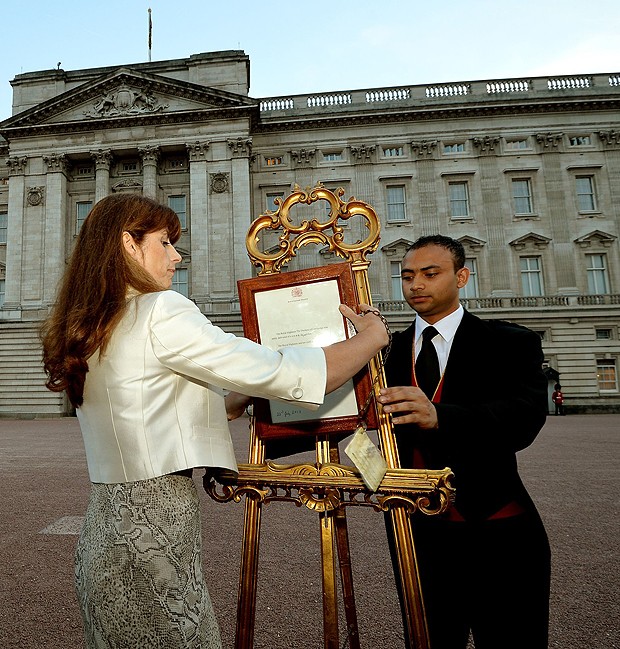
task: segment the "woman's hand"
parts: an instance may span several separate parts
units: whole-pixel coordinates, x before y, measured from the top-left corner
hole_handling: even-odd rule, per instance
[[[228,420],[230,421],[237,418],[242,415],[251,401],[251,397],[235,392],[229,392],[225,398],[226,411]]]
[[[341,304],[339,309],[343,316],[349,320],[353,325],[358,333],[367,331],[374,336],[377,336],[378,351],[387,345],[389,341],[388,333],[385,325],[381,319],[379,310],[366,304],[359,304],[360,314],[356,314],[351,308],[344,304]]]

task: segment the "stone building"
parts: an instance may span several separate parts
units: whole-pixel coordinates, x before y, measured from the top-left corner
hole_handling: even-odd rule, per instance
[[[250,62],[242,50],[193,55],[186,59],[71,71],[58,69],[20,74],[11,81],[14,90],[13,115],[0,124],[0,153],[6,162],[0,170],[0,415],[58,415],[67,411],[63,398],[44,390],[37,331],[55,297],[55,290],[79,227],[94,203],[110,192],[138,192],[171,205],[184,225],[179,247],[184,260],[175,276],[175,288],[192,298],[212,320],[237,333],[241,329],[235,281],[253,274],[244,245],[250,222],[298,185],[305,189],[319,182],[374,205],[382,220],[382,239],[369,270],[374,301],[384,310],[394,328],[404,328],[412,317],[400,291],[400,261],[408,245],[421,235],[440,232],[463,241],[473,277],[462,296],[464,306],[482,317],[509,319],[541,333],[551,387],[558,377],[566,394],[568,411],[620,410],[618,367],[620,360],[620,73],[463,82],[357,90],[256,99],[249,96]],[[290,267],[303,268],[333,262],[327,251],[305,246]],[[357,240],[361,226],[353,221],[345,226],[346,236]],[[321,217],[323,208],[316,203],[306,209]],[[489,367],[500,381],[504,367]]]

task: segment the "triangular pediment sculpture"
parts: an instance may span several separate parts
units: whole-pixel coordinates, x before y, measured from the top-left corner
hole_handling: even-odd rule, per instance
[[[614,242],[617,237],[613,235],[600,230],[595,230],[575,239],[575,241],[580,247],[585,248],[592,246],[609,247]]]
[[[9,140],[11,134],[42,129],[46,132],[64,128],[68,125],[77,129],[77,122],[84,122],[90,130],[96,123],[98,129],[118,125],[118,120],[131,120],[137,122],[149,121],[156,115],[165,115],[167,121],[193,121],[197,115],[226,113],[230,110],[249,109],[258,109],[258,102],[245,96],[180,80],[121,67],[96,79],[87,82],[15,115],[0,123],[0,130]]]
[[[518,250],[529,249],[542,249],[547,247],[551,241],[549,237],[533,232],[528,233],[509,242],[509,245]]]

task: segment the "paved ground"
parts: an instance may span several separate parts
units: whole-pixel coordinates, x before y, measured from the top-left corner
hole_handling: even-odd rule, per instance
[[[75,419],[29,421],[0,419],[0,649],[77,649],[82,647],[80,619],[73,593],[72,564],[76,535],[87,501],[89,490],[82,443]],[[553,570],[550,647],[565,649],[620,649],[618,521],[618,476],[620,437],[620,415],[577,415],[550,418],[534,446],[520,454],[521,472],[545,520],[553,549]],[[255,648],[260,649],[322,648],[320,564],[317,515],[284,502],[265,507],[261,535],[260,573]],[[402,649],[403,639],[381,516],[365,508],[349,509],[348,518],[361,641],[364,649]],[[233,645],[243,504],[216,504],[204,496],[203,503],[206,572],[226,648]],[[239,459],[247,457],[247,420],[241,420],[232,427]]]

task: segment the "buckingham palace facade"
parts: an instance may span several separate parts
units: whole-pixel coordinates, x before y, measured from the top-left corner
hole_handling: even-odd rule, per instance
[[[184,230],[177,247],[183,256],[173,287],[191,298],[210,319],[231,331],[242,332],[236,281],[254,274],[244,243],[250,222],[294,189],[322,185],[373,205],[381,219],[381,242],[371,259],[369,278],[374,302],[385,313],[394,329],[403,329],[413,318],[400,290],[400,262],[408,246],[421,235],[442,233],[463,242],[472,278],[462,294],[462,305],[483,318],[500,318],[523,324],[541,334],[549,383],[561,382],[568,412],[620,412],[620,73],[475,81],[327,92],[255,99],[250,96],[250,60],[242,50],[197,54],[183,59],[71,71],[57,69],[19,74],[13,80],[13,112],[0,126],[0,416],[53,416],[67,413],[65,398],[44,390],[38,329],[49,309],[81,223],[97,200],[110,193],[137,192],[170,205],[178,213]],[[298,269],[339,261],[317,246],[304,246],[288,267]],[[364,236],[352,218],[344,232],[353,242]],[[325,207],[296,205],[301,219]],[[488,367],[500,382],[504,367]]]

